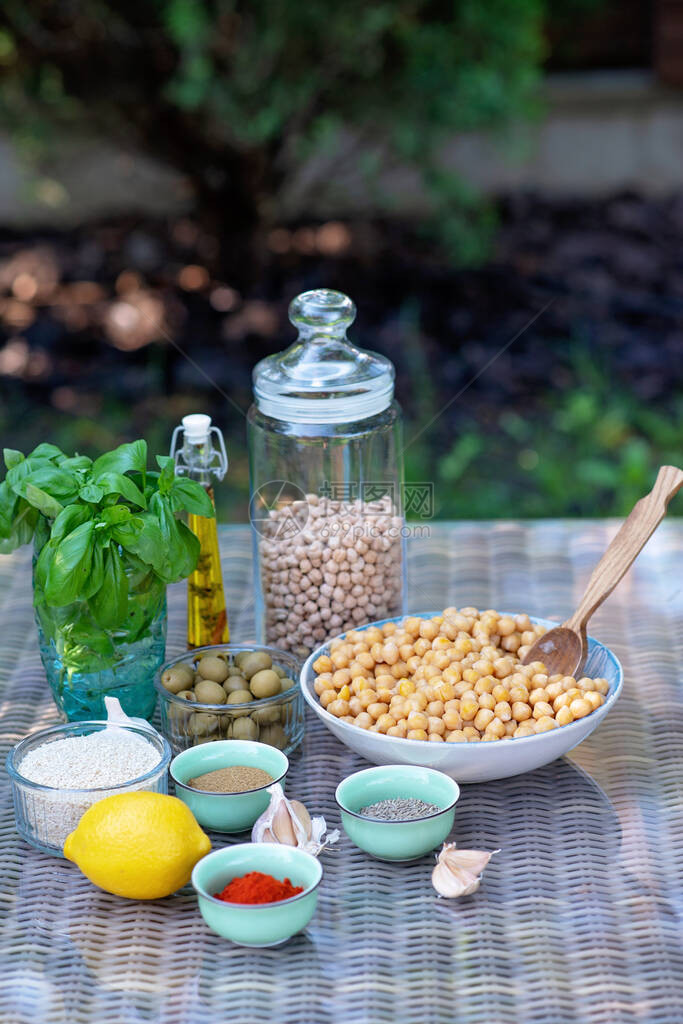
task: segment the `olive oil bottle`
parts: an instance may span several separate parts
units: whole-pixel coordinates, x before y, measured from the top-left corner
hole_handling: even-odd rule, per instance
[[[187,638],[188,648],[229,642],[229,630],[218,543],[216,519],[189,513],[188,526],[200,540],[200,553],[197,567],[188,579],[187,608]],[[215,506],[213,487],[214,481],[223,479],[229,465],[222,432],[211,424],[211,417],[201,414],[193,414],[184,417],[181,425],[174,430],[171,446],[171,454],[175,461],[177,473],[199,481],[205,488]],[[214,448],[214,436],[218,446]]]

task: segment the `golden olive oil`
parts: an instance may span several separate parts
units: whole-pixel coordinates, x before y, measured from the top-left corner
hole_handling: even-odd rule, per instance
[[[195,514],[188,514],[188,526],[200,541],[200,553],[197,567],[188,580],[187,625],[187,638],[189,648],[228,642],[229,632],[217,534],[216,518],[209,519]],[[213,502],[213,488],[206,488]]]

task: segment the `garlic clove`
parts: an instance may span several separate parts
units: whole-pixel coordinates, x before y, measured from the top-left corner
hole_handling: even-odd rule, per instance
[[[445,898],[455,898],[476,892],[481,882],[481,874],[494,853],[501,852],[497,850],[492,852],[465,850],[458,850],[455,843],[446,843],[438,856],[437,861],[432,873],[432,883],[436,891]]]
[[[277,843],[278,841],[273,834],[270,828],[266,828],[263,833],[260,840],[261,842],[270,843]]]
[[[305,806],[299,800],[291,800],[290,805],[304,831],[306,836],[306,840],[310,840],[312,833],[312,823],[311,818]]]
[[[291,819],[289,809],[284,801],[278,805],[274,814],[271,825],[271,829],[276,841],[282,844],[296,847],[298,843]]]

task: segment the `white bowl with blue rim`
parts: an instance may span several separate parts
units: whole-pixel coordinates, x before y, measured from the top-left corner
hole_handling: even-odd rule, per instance
[[[473,783],[506,778],[536,769],[566,754],[589,736],[599,726],[615,705],[623,686],[623,672],[620,662],[611,650],[593,637],[589,637],[587,658],[582,670],[582,676],[607,679],[609,687],[604,703],[590,714],[570,724],[532,736],[476,743],[440,743],[406,739],[368,731],[339,719],[322,707],[314,690],[315,672],[312,665],[321,655],[329,653],[330,640],[313,652],[305,663],[301,675],[301,687],[305,701],[327,728],[346,746],[374,764],[409,764],[436,769],[447,774],[460,783]],[[404,615],[360,626],[358,632],[389,622],[402,622]],[[532,622],[551,628],[559,624],[545,619],[531,617]],[[424,612],[419,617],[430,618],[439,612]]]

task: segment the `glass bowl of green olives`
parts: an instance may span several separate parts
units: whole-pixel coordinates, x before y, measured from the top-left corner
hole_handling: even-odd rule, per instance
[[[155,677],[155,687],[159,695],[161,730],[176,753],[202,743],[226,739],[251,740],[270,744],[289,754],[301,743],[304,731],[304,703],[299,683],[299,662],[293,655],[276,648],[254,645],[223,644],[197,648],[165,664]]]

